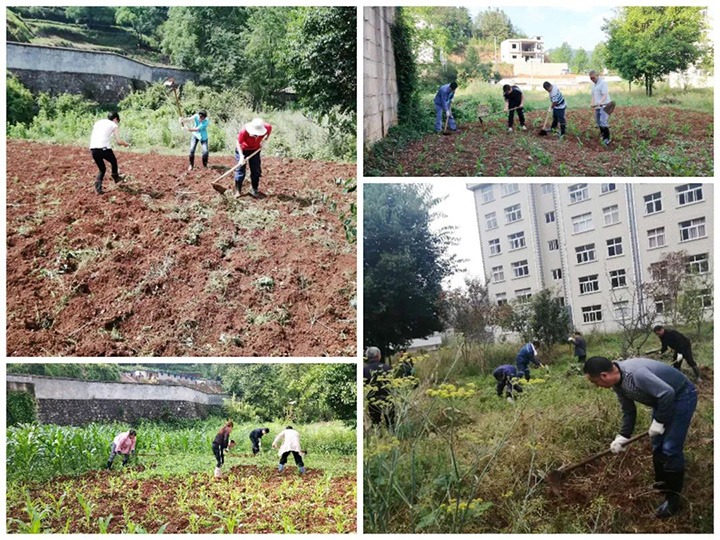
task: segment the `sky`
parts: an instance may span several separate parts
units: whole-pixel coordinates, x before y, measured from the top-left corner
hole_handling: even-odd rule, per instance
[[[615,15],[612,6],[594,6],[587,3],[579,3],[567,2],[567,6],[559,7],[553,7],[533,6],[529,7],[509,6],[466,6],[474,20],[478,13],[489,8],[499,8],[505,12],[511,20],[514,26],[530,37],[538,35],[543,37],[546,50],[559,47],[564,42],[568,42],[574,49],[583,48],[587,52],[591,52],[597,44],[606,40],[606,36],[601,29],[606,18],[611,18]]]
[[[468,259],[460,265],[467,271],[457,273],[446,280],[443,284],[445,289],[463,287],[465,277],[484,277],[480,247],[479,233],[477,226],[473,193],[467,189],[465,180],[455,180],[447,179],[433,181],[433,192],[438,197],[447,197],[444,201],[437,206],[437,211],[446,215],[446,217],[433,221],[433,227],[440,228],[447,225],[457,226],[457,230],[455,234],[460,240],[459,244],[451,249],[451,253],[455,253],[461,259]]]

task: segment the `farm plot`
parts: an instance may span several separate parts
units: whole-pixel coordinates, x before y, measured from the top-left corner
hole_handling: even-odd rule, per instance
[[[7,488],[7,532],[84,533],[347,533],[356,531],[356,482],[353,431],[330,423],[298,427],[307,435],[304,441],[310,449],[306,462],[309,470],[301,476],[294,465],[277,473],[277,453],[269,449],[255,457],[248,453],[249,445],[238,436],[239,449],[227,455],[222,478],[213,478],[214,461],[207,432],[201,439],[198,429],[162,430],[141,426],[138,430],[138,461],[122,469],[117,461],[113,470],[99,470],[106,457],[106,435],[115,433],[116,426],[96,425],[85,428],[50,427],[33,430],[26,426],[11,429],[8,439],[8,462],[12,472]],[[70,458],[77,466],[82,459],[85,472],[72,476],[55,474],[47,477],[48,472],[63,470],[63,460],[52,461],[51,456],[60,451],[52,440],[73,441],[73,449],[80,457]],[[31,462],[21,459],[29,431],[49,443]],[[28,463],[37,463],[43,481],[35,481]],[[281,428],[270,424],[271,434]],[[183,452],[184,441],[189,441],[188,450]],[[243,433],[251,426],[242,426]],[[198,448],[207,451],[200,455]]]
[[[116,185],[106,176],[106,194],[98,197],[91,186],[97,168],[84,148],[10,140],[7,144],[7,349],[10,356],[119,356],[142,355],[173,356],[343,356],[355,353],[356,252],[353,214],[355,165],[263,157],[261,199],[222,197],[210,188],[210,182],[235,163],[226,156],[211,156],[211,170],[185,173],[185,157],[118,152],[121,172],[129,175],[127,182]]]
[[[504,120],[497,117],[482,124],[476,122],[459,125],[460,131],[449,136],[428,135],[411,143],[395,156],[395,169],[382,173],[395,176],[710,176],[713,172],[713,115],[667,107],[631,107],[618,107],[611,120],[612,143],[607,148],[602,144],[590,110],[567,110],[568,132],[564,140],[559,140],[557,136],[539,137],[538,133],[543,123],[544,111],[527,113],[527,131],[508,132]]]

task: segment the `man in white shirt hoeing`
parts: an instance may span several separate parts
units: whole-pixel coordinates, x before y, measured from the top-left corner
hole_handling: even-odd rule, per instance
[[[280,459],[278,470],[280,473],[284,470],[289,454],[292,454],[300,474],[304,474],[306,469],[302,457],[302,453],[300,441],[300,433],[291,427],[293,426],[289,426],[279,433],[273,442],[272,448],[276,448],[280,440],[284,440],[278,452]]]
[[[111,166],[111,175],[114,181],[117,183],[123,180],[123,176],[119,175],[117,160],[111,148],[111,139],[113,136],[119,145],[129,147],[130,144],[121,139],[119,135],[119,126],[120,118],[118,112],[109,112],[106,119],[99,120],[94,124],[91,136],[90,145],[91,154],[99,170],[95,182],[95,190],[99,195],[103,195],[102,183],[106,170],[105,161],[109,162]]]
[[[595,70],[589,71],[589,77],[593,84],[591,95],[592,95],[591,107],[594,108],[595,116],[595,120],[600,132],[603,144],[607,147],[611,142],[609,126],[609,116],[604,109],[607,104],[611,102],[607,83]]]

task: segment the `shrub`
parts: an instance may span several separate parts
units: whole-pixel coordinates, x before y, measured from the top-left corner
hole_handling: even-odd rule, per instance
[[[7,406],[7,425],[27,424],[35,422],[37,417],[36,410],[36,403],[34,397],[27,392],[19,391],[8,391],[6,400]]]
[[[7,122],[9,125],[21,123],[23,124],[31,122],[34,116],[36,107],[32,93],[14,76],[8,72],[6,77],[7,85],[6,93],[7,103]]]

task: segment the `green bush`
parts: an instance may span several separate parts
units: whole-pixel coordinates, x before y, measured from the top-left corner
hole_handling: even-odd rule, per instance
[[[10,426],[35,422],[37,417],[36,410],[36,402],[32,395],[27,392],[17,391],[8,391],[6,400],[7,406],[7,425]]]
[[[35,103],[32,93],[14,76],[8,72],[6,76],[7,86],[6,92],[7,106],[7,124],[9,125],[21,123],[22,124],[31,122],[35,113]]]

